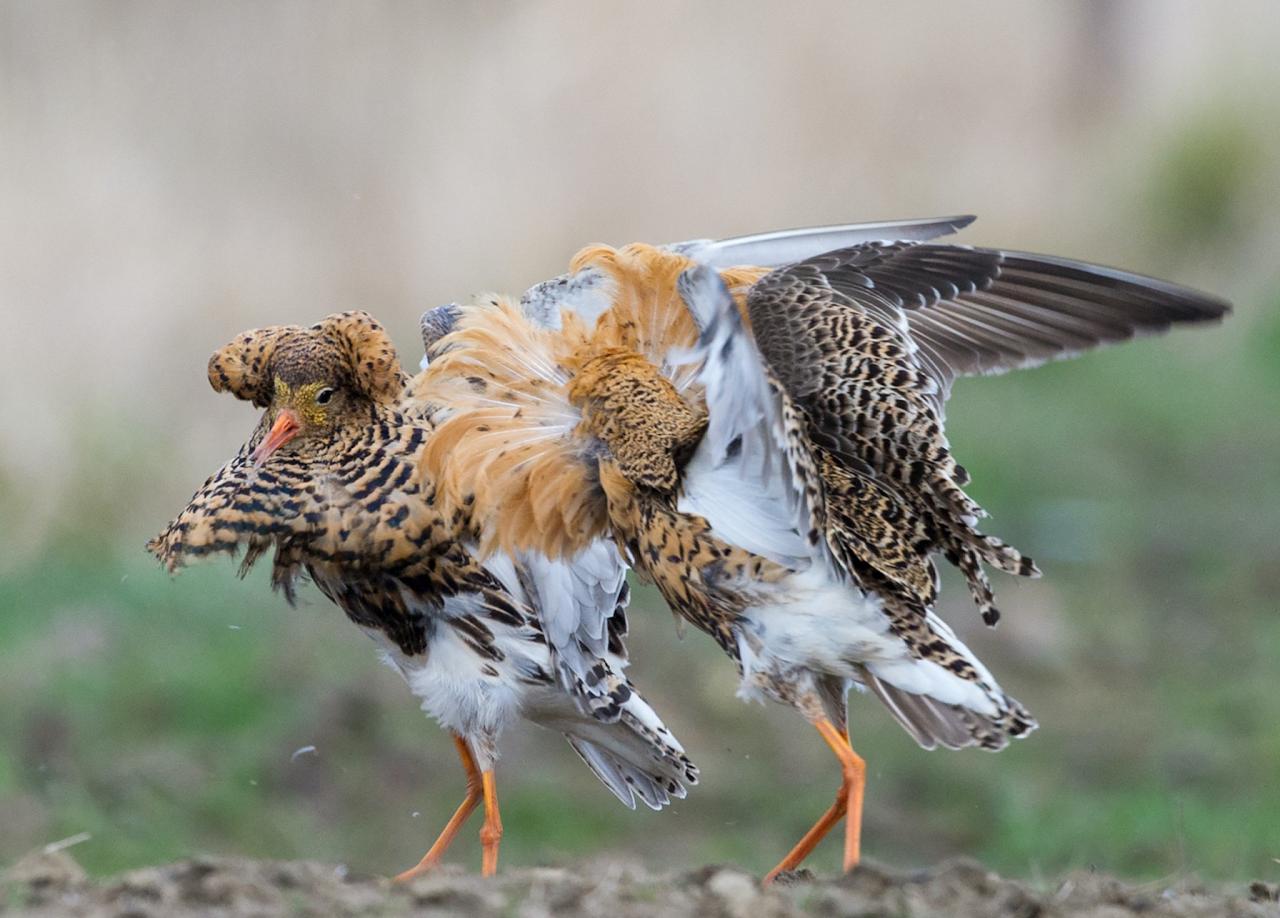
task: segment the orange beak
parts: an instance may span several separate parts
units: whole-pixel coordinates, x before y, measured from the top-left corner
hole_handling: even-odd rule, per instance
[[[272,427],[266,436],[254,451],[252,457],[254,465],[260,467],[275,451],[295,437],[302,430],[296,415],[291,409],[283,409],[279,413]]]

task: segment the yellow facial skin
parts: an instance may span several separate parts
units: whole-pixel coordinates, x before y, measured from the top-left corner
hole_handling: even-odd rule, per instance
[[[335,388],[322,382],[308,383],[293,389],[280,378],[275,376],[269,429],[252,453],[252,462],[259,467],[279,449],[301,435],[328,430],[334,423],[330,410],[332,401],[337,392]]]
[[[306,429],[322,429],[330,426],[328,403],[322,405],[317,399],[327,390],[332,395],[333,387],[321,382],[308,383],[293,389],[277,376],[274,380],[274,390],[273,407],[277,410],[287,408],[293,411]]]

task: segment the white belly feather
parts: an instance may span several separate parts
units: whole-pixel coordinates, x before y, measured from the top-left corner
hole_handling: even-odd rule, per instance
[[[791,575],[761,594],[763,599],[746,609],[743,639],[739,641],[743,664],[742,696],[756,698],[758,681],[752,678],[758,671],[781,672],[808,670],[818,675],[835,676],[860,686],[859,667],[865,667],[877,677],[905,691],[928,696],[946,704],[960,705],[984,715],[995,715],[998,709],[987,690],[973,681],[964,680],[937,663],[914,656],[903,640],[893,634],[879,598],[835,580],[817,563],[808,570]],[[993,689],[995,684],[989,673],[940,619],[929,612],[929,622],[936,632],[971,662]]]

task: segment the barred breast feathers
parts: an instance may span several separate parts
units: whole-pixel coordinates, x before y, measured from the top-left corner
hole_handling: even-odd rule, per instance
[[[262,422],[246,444],[198,489],[182,512],[147,547],[172,572],[193,560],[245,551],[241,573],[274,547],[273,584],[292,596],[293,580],[303,563],[340,563],[357,570],[369,566],[396,568],[410,563],[415,553],[431,552],[450,540],[436,511],[423,500],[413,476],[415,455],[428,435],[427,429],[381,407],[370,406],[369,420],[364,427],[345,433],[344,460],[335,465],[331,456],[278,456],[269,468],[258,468],[251,460],[251,452],[266,430]],[[383,428],[397,431],[394,440],[372,447],[372,440]]]

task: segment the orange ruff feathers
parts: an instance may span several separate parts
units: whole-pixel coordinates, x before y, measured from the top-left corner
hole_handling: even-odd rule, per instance
[[[523,317],[517,304],[495,296],[466,307],[456,330],[441,342],[442,353],[418,379],[413,396],[438,406],[440,424],[423,452],[423,471],[437,482],[437,499],[443,501],[446,514],[460,513],[484,522],[478,533],[482,553],[535,549],[554,559],[572,555],[579,540],[603,533],[606,521],[603,502],[596,499],[596,485],[586,480],[587,466],[579,458],[570,435],[581,415],[569,401],[567,359],[586,338],[579,323],[567,315],[564,329],[558,332],[536,328]]]
[[[594,268],[610,278],[606,290],[612,303],[591,329],[571,310],[561,310],[562,329],[545,329],[528,320],[518,304],[505,297],[484,296],[465,307],[454,331],[439,342],[439,354],[413,384],[415,399],[436,406],[438,426],[423,454],[422,472],[435,482],[444,511],[474,520],[482,554],[533,549],[553,558],[567,557],[608,528],[607,505],[593,458],[584,453],[583,440],[573,434],[583,415],[570,396],[573,381],[584,366],[602,353],[619,348],[640,353],[659,366],[682,396],[691,385],[692,369],[666,365],[668,352],[694,345],[698,331],[677,290],[677,278],[694,263],[686,257],[637,243],[619,249],[595,245],[581,250],[570,263],[573,273]],[[760,268],[736,268],[721,273],[737,297],[766,271]]]

